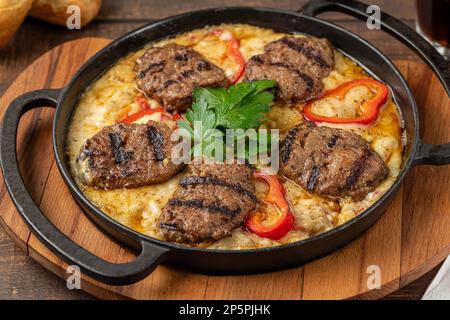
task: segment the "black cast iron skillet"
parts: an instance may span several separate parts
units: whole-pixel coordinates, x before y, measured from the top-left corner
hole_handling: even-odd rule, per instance
[[[85,274],[95,279],[109,284],[120,285],[129,284],[144,278],[160,263],[172,264],[203,273],[218,274],[235,274],[265,272],[299,265],[337,249],[357,237],[377,220],[385,210],[408,171],[415,165],[428,164],[441,165],[450,163],[450,144],[440,145],[429,145],[422,142],[419,136],[419,119],[416,103],[410,88],[392,62],[368,42],[340,27],[314,17],[318,13],[332,10],[344,12],[365,20],[367,5],[353,1],[311,1],[301,13],[265,8],[224,8],[204,10],[175,16],[143,27],[117,40],[98,53],[83,66],[65,88],[59,90],[51,89],[38,90],[24,94],[11,103],[5,114],[1,131],[0,151],[1,165],[6,186],[21,215],[34,234],[50,249],[70,265],[78,265]],[[150,42],[209,25],[215,25],[222,23],[246,23],[288,33],[299,32],[327,38],[337,47],[371,71],[390,86],[394,97],[402,112],[407,139],[403,167],[397,180],[387,193],[372,206],[350,221],[332,230],[299,242],[276,247],[253,250],[215,250],[190,248],[173,243],[156,240],[134,231],[118,223],[96,208],[79,190],[70,175],[65,152],[66,130],[80,95],[87,86],[121,58]],[[31,109],[49,105],[56,107],[53,128],[53,143],[56,162],[62,176],[73,195],[89,217],[102,229],[114,238],[140,253],[136,260],[123,264],[116,264],[105,261],[83,249],[64,235],[49,221],[32,200],[24,184],[19,171],[16,153],[16,141],[17,127],[22,114]],[[434,70],[450,95],[450,71],[448,63],[424,40],[411,29],[387,14],[381,14],[381,27],[414,49]]]

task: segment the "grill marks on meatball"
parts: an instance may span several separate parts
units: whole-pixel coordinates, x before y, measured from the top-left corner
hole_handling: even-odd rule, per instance
[[[319,50],[315,50],[313,46],[308,46],[308,41],[293,41],[293,38],[285,37],[281,39],[281,43],[285,44],[291,49],[296,51],[300,53],[324,70],[328,69],[332,67],[330,61],[326,61],[324,57],[321,54]],[[312,36],[311,39],[315,39]],[[331,59],[326,59],[329,60]]]
[[[352,168],[350,170],[350,174],[346,180],[345,183],[344,188],[346,189],[350,189],[356,184],[367,164],[367,161],[371,154],[370,155],[370,151],[368,148],[364,148],[361,156],[357,159],[355,161]]]
[[[299,132],[299,127],[295,127],[289,131],[283,142],[283,147],[280,152],[281,154],[281,158],[283,162],[287,162],[290,156],[297,134],[298,130]]]
[[[308,122],[293,128],[281,143],[281,156],[280,170],[287,177],[305,189],[323,196],[334,197],[342,197],[349,196],[358,201],[364,199],[367,194],[375,189],[381,182],[387,178],[389,171],[385,164],[378,154],[370,149],[370,145],[357,134],[327,127],[318,127]]]
[[[235,216],[241,212],[241,208],[239,207],[232,209],[224,205],[223,206],[212,204],[208,204],[203,200],[194,199],[190,200],[182,200],[177,198],[175,199],[171,199],[168,203],[169,206],[177,206],[189,208],[195,208],[203,210],[207,210],[210,213],[219,213],[231,216]]]
[[[320,167],[316,166],[313,166],[311,170],[310,174],[307,181],[307,190],[309,191],[313,191],[316,185],[318,178],[320,174]]]
[[[335,134],[333,134],[330,139],[327,145],[329,148],[333,148],[336,144],[339,138],[339,136]]]
[[[192,95],[195,87],[220,87],[228,85],[224,71],[209,61],[198,52],[190,48],[175,44],[168,44],[161,47],[153,47],[149,49],[137,60],[135,68],[137,75],[137,86],[149,96],[161,102],[167,111],[184,111],[189,108],[192,102]]]
[[[133,151],[125,151],[124,147],[124,143],[119,133],[117,132],[112,132],[108,134],[110,141],[111,150],[114,158],[114,162],[117,164],[127,164],[129,160],[131,160],[133,156]]]
[[[138,72],[138,78],[144,78],[147,73],[152,72],[161,72],[163,69],[166,63],[165,61],[159,61],[161,62],[153,63],[152,63],[147,66],[142,70]]]
[[[321,39],[313,37],[306,37],[302,38],[294,37],[284,37],[276,41],[270,43],[265,46],[263,54],[254,56],[248,61],[245,76],[245,81],[251,81],[269,79],[278,81],[277,98],[279,102],[286,103],[297,103],[307,101],[320,95],[323,90],[323,85],[321,79],[329,74],[334,65],[334,56],[331,44],[325,39]]]
[[[153,146],[153,152],[154,156],[157,161],[161,161],[164,160],[164,142],[165,144],[164,136],[158,130],[155,126],[151,125],[150,124],[147,128],[147,136],[151,145]]]
[[[283,62],[297,67],[302,71],[311,74],[312,76],[320,78],[328,75],[334,66],[334,55],[332,46],[328,40],[316,38],[316,37],[309,36],[304,38],[292,37],[284,37],[277,41],[269,43],[265,48],[265,54],[270,56],[273,62]]]
[[[226,187],[233,190],[242,196],[248,196],[252,201],[257,201],[255,194],[238,184],[234,184],[211,176],[204,177],[196,176],[190,176],[183,178],[180,182],[180,186],[183,188],[188,188],[188,186],[201,185],[213,185]]]
[[[86,185],[93,186],[97,188],[110,189],[126,187],[131,188],[151,184],[164,182],[182,170],[183,165],[176,165],[170,160],[172,148],[176,142],[172,143],[170,139],[171,130],[166,124],[150,121],[146,124],[118,124],[106,127],[84,143],[76,162],[76,172],[81,182]]]
[[[292,66],[285,63],[279,62],[270,62],[269,65],[286,69],[294,74],[301,80],[305,83],[306,87],[306,91],[308,95],[311,93],[315,85],[314,80],[311,76],[296,69]]]
[[[165,206],[159,220],[159,225],[166,239],[172,241],[188,243],[194,243],[206,240],[217,240],[230,234],[233,229],[242,225],[246,215],[255,208],[257,200],[255,194],[254,186],[251,181],[251,169],[243,164],[203,164],[197,165],[191,164],[188,173],[180,182],[180,186],[172,198]]]

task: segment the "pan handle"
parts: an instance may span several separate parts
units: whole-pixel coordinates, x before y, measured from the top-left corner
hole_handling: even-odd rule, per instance
[[[450,143],[438,145],[427,144],[420,140],[419,143],[418,149],[415,155],[413,162],[414,165],[446,165],[450,164]]]
[[[433,70],[438,77],[445,89],[450,98],[450,63],[444,59],[434,47],[420,35],[408,26],[399,20],[383,12],[380,12],[380,24],[383,30],[384,30],[405,44],[418,54]],[[361,20],[367,20],[371,15],[367,12],[369,5],[353,0],[341,0],[337,1],[329,0],[311,0],[302,7],[299,12],[305,15],[313,17],[323,12],[334,11],[345,13],[355,17]]]
[[[112,285],[124,285],[136,282],[149,275],[165,257],[169,250],[144,241],[141,242],[142,249],[138,257],[130,262],[118,264],[108,262],[92,254],[71,240],[54,226],[45,216],[29,195],[20,174],[16,151],[17,128],[21,117],[26,111],[43,106],[49,106],[56,107],[60,93],[60,89],[45,89],[29,92],[19,97],[10,104],[5,113],[0,131],[0,162],[6,187],[11,197],[23,219],[37,237],[51,250],[68,264],[78,266],[82,272],[94,279]]]
[[[444,59],[430,43],[408,26],[399,20],[383,12],[380,12],[380,24],[382,29],[401,41],[417,53],[433,70],[438,77],[445,89],[450,98],[450,63]],[[313,17],[321,13],[331,11],[337,11],[351,15],[361,20],[367,20],[369,17],[368,9],[369,5],[353,0],[341,0],[337,1],[329,0],[311,0],[302,7],[299,12],[305,15]],[[439,145],[435,145],[427,144],[420,140],[418,150],[414,159],[414,165],[430,164],[433,165],[443,165],[450,164],[450,143]]]

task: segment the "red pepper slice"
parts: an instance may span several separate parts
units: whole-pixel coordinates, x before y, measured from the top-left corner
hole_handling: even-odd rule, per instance
[[[147,115],[151,115],[157,113],[161,113],[161,118],[166,120],[175,121],[175,122],[181,118],[179,114],[175,114],[167,113],[163,107],[152,108],[145,97],[141,95],[137,95],[135,100],[142,109],[138,112],[128,116],[123,120],[118,123],[124,123],[129,124],[134,122],[138,120]]]
[[[138,103],[142,110],[143,109],[151,109],[151,106],[149,104],[147,100],[144,96],[140,95],[138,95],[137,97],[136,95],[135,101]]]
[[[218,37],[222,40],[227,41],[227,56],[238,66],[237,70],[233,76],[229,80],[229,85],[235,84],[240,78],[244,72],[245,68],[245,60],[240,51],[240,44],[238,39],[234,37],[234,36],[230,31],[222,29],[215,29],[211,31],[211,34]]]
[[[127,117],[127,118],[120,122],[121,123],[130,124],[138,120],[147,115],[151,115],[160,112],[158,113],[163,113],[165,112],[164,108],[160,107],[156,107],[158,108],[148,109],[144,109]]]
[[[310,101],[304,106],[303,111],[304,116],[307,120],[315,122],[321,122],[343,124],[361,124],[366,125],[371,123],[377,119],[380,108],[386,103],[388,95],[388,90],[387,86],[380,82],[372,79],[359,79],[357,80],[353,80],[327,92],[319,98]],[[372,98],[363,102],[361,106],[362,114],[361,116],[350,118],[345,118],[334,116],[325,116],[317,114],[312,111],[313,104],[318,100],[330,97],[335,97],[342,100],[349,91],[358,86],[366,86],[376,95]]]
[[[253,177],[256,179],[261,179],[267,183],[269,187],[269,191],[264,201],[266,203],[275,205],[280,215],[276,223],[267,226],[262,224],[264,215],[259,212],[254,212],[248,215],[244,224],[247,229],[258,236],[274,240],[278,240],[284,236],[293,228],[295,220],[290,210],[289,204],[285,196],[285,189],[276,176],[258,170],[253,173]]]

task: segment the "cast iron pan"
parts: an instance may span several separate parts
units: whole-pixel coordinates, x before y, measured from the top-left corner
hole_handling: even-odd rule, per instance
[[[171,17],[143,27],[115,41],[93,57],[83,66],[66,87],[59,90],[44,89],[26,93],[12,102],[5,114],[1,130],[0,155],[4,179],[8,190],[21,215],[34,234],[50,249],[70,265],[78,265],[85,274],[104,283],[119,285],[129,284],[144,278],[162,262],[209,274],[240,274],[272,271],[299,265],[333,251],[354,239],[369,227],[382,215],[408,171],[415,165],[427,164],[442,165],[450,163],[450,144],[440,145],[426,145],[419,139],[419,119],[415,99],[407,83],[390,60],[369,43],[345,29],[314,17],[318,13],[326,11],[342,11],[366,21],[367,5],[354,1],[312,1],[304,7],[302,13],[266,8],[222,8],[199,11]],[[118,223],[96,208],[78,189],[70,175],[65,152],[65,142],[66,132],[72,113],[80,95],[87,86],[119,59],[129,53],[139,49],[149,42],[176,35],[190,30],[220,23],[246,23],[288,33],[301,32],[329,39],[332,43],[390,86],[394,97],[402,112],[408,141],[405,150],[404,164],[398,179],[386,194],[372,206],[350,221],[332,230],[299,242],[271,248],[238,251],[189,248],[173,243],[156,240],[134,231]],[[117,240],[140,253],[135,260],[124,264],[116,264],[105,261],[83,249],[68,238],[51,223],[34,203],[25,187],[18,168],[16,149],[17,126],[22,115],[30,109],[48,105],[56,107],[53,128],[53,143],[56,162],[62,176],[73,195],[88,216],[102,229]],[[433,69],[450,95],[450,80],[449,65],[432,46],[408,27],[384,12],[381,16],[381,27],[402,41],[418,53]]]

